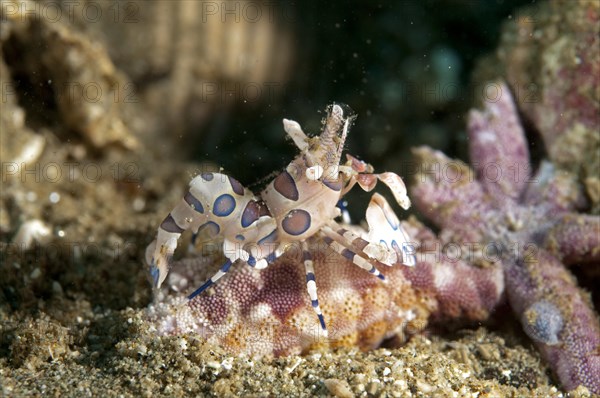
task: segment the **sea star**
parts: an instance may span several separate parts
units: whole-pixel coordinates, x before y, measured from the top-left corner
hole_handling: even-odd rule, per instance
[[[600,325],[588,294],[579,288],[575,279],[565,266],[575,263],[589,262],[597,265],[600,260],[600,217],[576,212],[587,205],[582,191],[569,174],[557,171],[550,162],[542,162],[534,177],[530,177],[531,166],[524,133],[511,93],[505,84],[497,84],[498,94],[495,102],[487,102],[483,112],[472,111],[469,116],[470,155],[475,171],[462,162],[450,159],[441,153],[426,147],[415,149],[421,164],[411,195],[417,208],[441,229],[440,236],[443,241],[460,243],[460,247],[480,247],[480,252],[464,251],[463,256],[470,255],[476,260],[499,262],[504,270],[507,297],[512,308],[544,357],[550,364],[566,389],[571,390],[582,384],[595,393],[600,393]]]

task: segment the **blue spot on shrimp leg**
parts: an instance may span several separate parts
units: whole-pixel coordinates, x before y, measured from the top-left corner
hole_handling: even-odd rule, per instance
[[[265,266],[272,264],[277,258],[281,256],[284,252],[283,250],[277,249],[277,250],[270,252],[265,258],[258,260],[257,260],[252,256],[251,255],[247,263],[252,267],[256,267],[258,269],[263,269],[267,267]],[[250,263],[253,261],[255,263]]]
[[[160,275],[160,271],[153,260],[150,265],[150,274],[153,282],[153,286],[157,286],[158,284],[159,279]]]
[[[208,280],[201,286],[187,297],[190,300],[203,292],[209,287],[214,284],[223,276],[228,272],[232,264],[231,260],[228,259],[220,269]]]

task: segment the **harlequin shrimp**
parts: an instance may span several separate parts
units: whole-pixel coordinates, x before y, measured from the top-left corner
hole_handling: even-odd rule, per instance
[[[308,245],[310,238],[318,236],[335,252],[384,281],[386,277],[378,270],[377,265],[391,266],[400,263],[410,266],[415,264],[414,250],[398,219],[384,197],[375,192],[365,213],[369,231],[360,236],[335,220],[343,214],[337,204],[346,193],[356,184],[369,193],[380,180],[390,188],[397,202],[406,210],[410,205],[405,185],[399,176],[390,172],[374,175],[372,166],[348,154],[346,164],[340,164],[344,144],[351,125],[355,118],[345,105],[332,104],[329,108],[321,135],[309,139],[296,121],[283,119],[283,127],[301,152],[258,196],[254,194],[233,178],[221,173],[203,173],[193,178],[186,193],[180,202],[160,224],[156,239],[147,247],[146,256],[156,288],[160,287],[168,274],[170,262],[180,236],[185,230],[191,230],[195,235],[207,232],[214,238],[223,238],[222,250],[227,260],[214,275],[188,296],[189,301],[203,292],[226,274],[234,263],[239,262],[260,269],[265,268],[294,245],[300,247],[305,270],[307,291],[323,332],[327,332],[325,320],[319,305],[312,255]]]

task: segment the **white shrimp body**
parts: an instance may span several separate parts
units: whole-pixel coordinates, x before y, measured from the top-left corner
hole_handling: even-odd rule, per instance
[[[206,230],[214,237],[223,237],[223,251],[227,260],[217,273],[190,295],[190,300],[205,290],[228,272],[232,263],[241,260],[254,267],[264,268],[296,243],[301,246],[306,274],[307,290],[323,331],[326,335],[325,321],[319,305],[311,252],[308,245],[310,237],[319,236],[334,251],[382,280],[386,279],[376,266],[381,264],[389,266],[401,263],[412,266],[416,263],[413,249],[395,214],[383,196],[374,194],[366,212],[366,220],[370,231],[364,236],[358,236],[334,220],[342,213],[336,206],[345,193],[357,184],[366,191],[371,191],[380,180],[391,189],[397,202],[405,209],[410,205],[405,186],[400,177],[393,173],[372,174],[371,166],[349,155],[345,164],[340,164],[344,143],[354,116],[348,116],[348,109],[334,103],[330,108],[321,136],[308,138],[296,122],[284,119],[284,128],[301,152],[257,197],[233,178],[221,173],[204,173],[194,178],[182,200],[160,224],[156,240],[147,248],[147,261],[150,266],[155,286],[159,287],[167,276],[170,259],[177,245],[177,241],[184,230],[191,230],[195,233]]]
[[[249,260],[245,254],[247,248],[255,246],[263,239],[269,237],[276,229],[276,225],[265,204],[233,178],[222,173],[203,173],[195,177],[190,183],[189,189],[180,202],[160,224],[156,241],[161,244],[156,244],[152,251],[148,249],[148,254],[153,254],[149,262],[155,266],[151,271],[155,285],[160,286],[166,277],[170,259],[177,245],[177,241],[182,233],[186,230],[191,230],[196,234],[203,232],[214,238],[220,237],[224,239],[224,254],[233,261],[239,258]],[[265,249],[265,256],[269,254]]]

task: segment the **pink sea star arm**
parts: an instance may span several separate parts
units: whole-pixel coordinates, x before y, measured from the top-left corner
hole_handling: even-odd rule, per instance
[[[403,223],[404,229],[420,243],[417,253],[417,265],[411,268],[405,267],[403,271],[406,278],[412,283],[412,287],[421,293],[433,303],[432,321],[481,321],[486,319],[504,297],[504,279],[502,267],[499,263],[481,262],[480,266],[470,265],[458,256],[474,256],[473,248],[461,247],[453,243],[445,245],[437,239],[432,231],[413,218],[409,223]]]
[[[546,239],[545,246],[552,252],[559,256],[565,264],[584,263],[600,263],[600,217],[591,215],[571,213],[567,213],[560,219],[555,227],[549,231]]]
[[[529,179],[530,174],[529,165],[529,153],[512,95],[506,84],[500,83],[495,86],[498,90],[494,101],[487,100],[483,111],[473,110],[469,113],[468,129],[471,161],[477,173],[479,181],[488,192],[495,196],[517,199]]]
[[[532,338],[544,357],[551,365],[566,389],[571,390],[582,384],[596,394],[600,393],[600,323],[598,317],[594,312],[588,295],[579,289],[574,278],[557,259],[544,250],[540,249],[525,254],[516,261],[505,260],[505,273],[508,297],[514,311],[519,314],[526,333]]]
[[[411,192],[411,196],[416,207],[439,227],[451,229],[455,233],[456,241],[473,242],[480,242],[482,222],[478,217],[484,217],[488,209],[488,196],[483,190],[481,185],[476,181],[473,170],[463,162],[446,157],[442,152],[434,150],[428,147],[420,147],[412,150],[419,165]]]
[[[562,263],[585,262],[598,263],[600,245],[598,217],[574,213],[586,207],[586,198],[571,176],[557,169],[551,163],[543,162],[534,179],[529,180],[529,174],[521,175],[522,179],[488,181],[485,171],[487,161],[506,169],[514,162],[525,162],[524,171],[528,158],[522,129],[519,125],[512,99],[504,98],[507,102],[494,105],[488,104],[483,112],[472,111],[469,129],[471,141],[471,153],[479,179],[473,179],[468,166],[459,161],[453,161],[442,154],[427,148],[419,148],[414,152],[422,165],[411,193],[414,203],[432,222],[441,227],[440,240],[463,246],[477,244],[484,245],[494,243],[503,248],[501,256],[506,286],[506,292],[514,311],[520,319],[528,335],[532,338],[567,390],[583,385],[596,393],[600,393],[600,324],[587,294],[579,289],[574,278]],[[417,269],[422,274],[406,276],[415,287],[435,285],[427,277],[427,273],[436,274],[435,268],[443,270],[445,261],[443,255],[436,265],[427,260],[419,263]],[[445,304],[444,290],[437,286],[430,291],[440,309],[432,314],[451,313],[451,306]],[[456,290],[468,291],[470,278],[466,276],[463,283],[456,286]],[[453,168],[459,171],[460,178],[450,178],[443,170]],[[436,241],[420,236],[421,242]],[[460,272],[461,267],[457,266],[454,272]],[[430,173],[433,168],[438,174]]]

